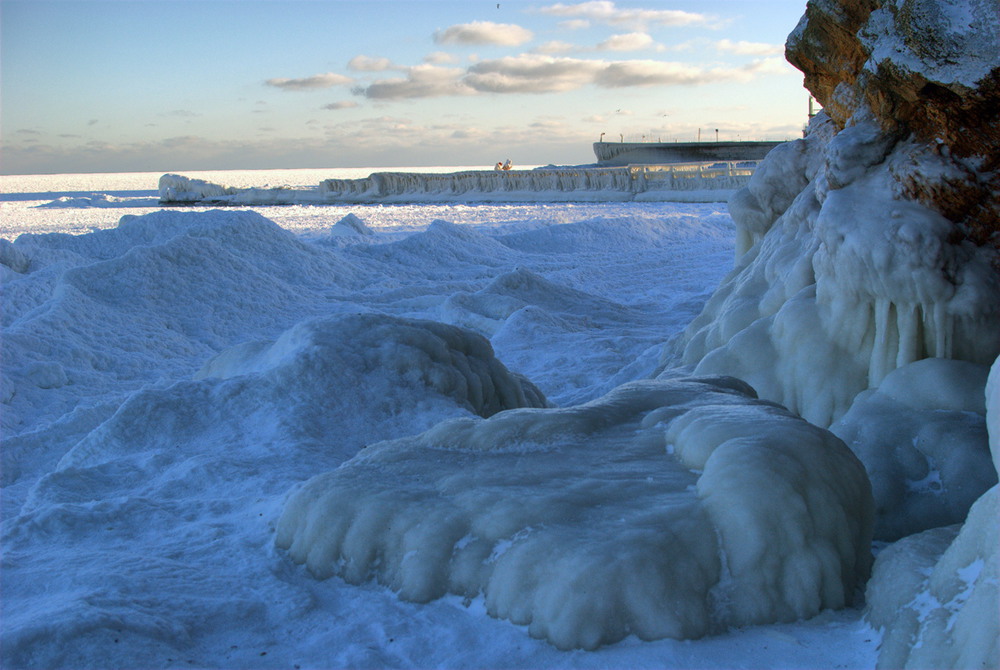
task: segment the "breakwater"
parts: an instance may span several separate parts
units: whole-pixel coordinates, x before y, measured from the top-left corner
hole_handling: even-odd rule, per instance
[[[160,203],[168,205],[262,205],[445,202],[562,202],[614,200],[673,201],[701,202],[724,201],[735,190],[745,185],[753,171],[753,164],[717,163],[710,165],[637,165],[612,168],[548,168],[520,171],[500,171],[490,170],[437,173],[381,172],[358,179],[327,179],[312,187],[236,188],[173,174],[163,175],[159,181]]]

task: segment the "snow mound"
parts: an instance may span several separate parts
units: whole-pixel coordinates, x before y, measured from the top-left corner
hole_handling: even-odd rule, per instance
[[[165,371],[180,365],[186,375],[215,353],[245,339],[275,336],[306,316],[331,312],[330,289],[363,285],[370,273],[355,260],[306,244],[255,212],[160,212],[139,217],[124,217],[117,228],[78,236],[62,234],[21,235],[11,247],[9,257],[26,259],[14,265],[32,272],[4,281],[4,336],[1,343],[5,379],[20,389],[3,414],[4,426],[15,425],[19,416],[55,417],[72,410],[77,398],[101,394],[111,377],[131,390],[158,379]],[[37,391],[52,384],[48,380],[36,387],[38,365],[51,369],[60,366],[77,395],[54,397]]]
[[[830,428],[862,459],[871,480],[876,506],[875,538],[882,540],[896,540],[907,535],[932,528],[962,522],[974,502],[998,481],[992,464],[986,428],[984,394],[988,368],[967,362],[932,358],[922,360],[897,369],[886,377],[878,389],[862,392],[847,413]]]
[[[563,409],[526,409],[503,412],[488,419],[449,420],[418,436],[371,445],[336,470],[317,476],[290,495],[277,527],[276,544],[320,579],[336,575],[354,584],[376,578],[406,600],[426,602],[451,593],[470,599],[482,595],[490,615],[528,626],[529,633],[562,648],[595,648],[633,634],[642,639],[696,638],[734,626],[796,620],[848,604],[870,568],[871,494],[862,465],[835,436],[759,399],[744,383],[728,378],[632,382],[591,403]]]
[[[386,439],[389,427],[399,430],[423,430],[437,421],[460,413],[488,416],[505,409],[546,406],[545,398],[530,382],[510,372],[495,358],[487,340],[471,332],[440,323],[374,314],[356,314],[340,317],[324,317],[302,321],[273,341],[252,341],[228,349],[206,363],[191,382],[181,382],[170,389],[141,392],[130,397],[116,415],[66,454],[58,465],[61,470],[76,468],[125,454],[140,444],[152,449],[162,441],[175,442],[186,436],[227,433],[236,441],[257,418],[271,425],[272,439],[336,452],[341,459],[351,456],[368,439]]]
[[[363,220],[353,213],[349,213],[331,227],[330,234],[334,236],[370,236],[375,234],[373,230],[366,225]]]
[[[897,199],[893,172],[921,162],[921,170],[945,169],[917,145],[905,140],[895,144],[864,118],[834,136],[830,121],[822,113],[813,120],[809,136],[767,156],[747,187],[732,203],[741,254],[735,267],[685,333],[683,359],[699,374],[732,374],[748,381],[762,396],[777,401],[818,425],[828,426],[845,413],[859,392],[877,387],[892,370],[927,357],[958,359],[989,366],[1000,351],[1000,278],[990,265],[996,253],[966,241],[952,243],[954,224],[916,201]]]
[[[620,322],[627,318],[629,310],[621,305],[548,280],[525,268],[517,268],[498,277],[487,287],[474,293],[458,292],[449,297],[442,305],[441,312],[449,322],[459,323],[475,329],[492,337],[513,314],[530,306],[541,310],[546,314],[545,321],[557,319],[566,330],[578,330],[613,321]]]

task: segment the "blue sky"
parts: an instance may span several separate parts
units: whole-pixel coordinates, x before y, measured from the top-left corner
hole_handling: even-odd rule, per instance
[[[313,0],[309,1],[199,0],[92,1],[2,0],[0,7],[0,171],[7,174],[262,168],[484,165],[511,157],[516,164],[580,164],[593,162],[592,141],[672,140],[718,139],[784,139],[800,135],[808,99],[800,74],[784,62],[782,45],[804,11],[805,0],[761,0],[529,2],[462,0]]]

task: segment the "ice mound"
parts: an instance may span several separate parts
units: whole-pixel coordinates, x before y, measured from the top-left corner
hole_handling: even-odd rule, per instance
[[[848,604],[869,571],[872,506],[870,489],[862,465],[836,437],[755,396],[746,385],[730,377],[632,382],[591,403],[563,409],[508,410],[485,420],[472,418],[447,421],[418,436],[371,445],[336,470],[315,477],[290,495],[277,527],[276,544],[320,579],[336,575],[354,584],[377,579],[407,600],[426,602],[451,593],[470,599],[482,595],[490,615],[528,626],[529,633],[562,648],[593,648],[634,635],[642,639],[696,638],[734,626],[794,620]]]
[[[957,535],[955,526],[939,528],[908,537],[887,548],[879,556],[866,594],[870,605],[867,617],[872,625],[884,633],[877,668],[994,668],[1000,666],[997,632],[1000,628],[1000,536],[998,532],[1000,515],[1000,493],[995,486],[975,503]]]
[[[440,323],[374,314],[358,314],[305,320],[272,341],[254,341],[232,347],[207,362],[191,382],[180,382],[169,389],[141,392],[129,398],[114,417],[74,447],[60,462],[60,469],[76,467],[115,452],[127,453],[135,445],[168,447],[160,441],[175,441],[185,436],[226,433],[236,443],[247,430],[245,423],[259,430],[265,423],[270,441],[296,443],[298,448],[321,448],[347,459],[368,440],[385,439],[393,430],[417,432],[442,419],[465,413],[487,416],[508,408],[546,406],[545,398],[530,382],[509,371],[495,358],[487,340],[471,332]]]
[[[546,406],[544,396],[526,379],[509,371],[494,355],[488,340],[474,333],[448,324],[376,314],[358,314],[349,316],[308,320],[295,326],[272,343],[254,342],[232,348],[207,363],[195,378],[228,378],[246,374],[274,370],[279,377],[298,380],[321,377],[334,387],[354,388],[355,396],[370,396],[373,406],[384,405],[400,386],[424,389],[425,393],[449,397],[472,413],[486,417],[506,409]],[[379,375],[391,380],[384,388],[375,388]]]
[[[1000,666],[997,632],[1000,628],[1000,491],[995,485],[973,504],[964,524],[933,529],[902,539],[880,553],[867,589],[868,619],[883,635],[878,668],[994,668]],[[1000,459],[1000,362],[999,358],[991,369],[985,392],[989,443],[995,465]]]
[[[922,360],[897,369],[885,377],[879,389],[859,393],[850,411],[830,428],[862,459],[871,479],[876,506],[875,538],[883,540],[894,540],[923,530],[962,522],[972,504],[998,481],[987,442],[984,395],[988,368],[967,362],[932,358]]]

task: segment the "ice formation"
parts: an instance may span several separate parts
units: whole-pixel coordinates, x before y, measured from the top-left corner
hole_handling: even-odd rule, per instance
[[[724,201],[732,192],[746,184],[753,168],[730,163],[708,165],[648,166],[642,165],[618,168],[566,168],[500,171],[469,171],[437,174],[396,172],[374,173],[363,179],[330,179],[322,181],[316,188],[233,188],[173,174],[162,175],[159,184],[160,202],[164,204],[211,204],[244,205],[436,202],[628,201],[632,200],[696,202]]]
[[[988,366],[1000,351],[1000,280],[990,264],[995,253],[967,242],[952,244],[953,223],[917,202],[895,198],[892,171],[911,161],[923,161],[927,169],[937,169],[918,145],[902,141],[889,151],[889,143],[873,124],[863,121],[834,135],[831,122],[821,115],[812,122],[810,135],[767,157],[747,188],[729,203],[741,243],[736,266],[686,333],[682,358],[700,374],[732,374],[747,380],[762,396],[779,402],[816,424],[828,426],[845,413],[859,392],[877,387],[890,371],[925,357],[960,359]]]
[[[888,375],[877,389],[861,392],[845,415],[830,428],[862,459],[871,480],[877,509],[875,539],[893,540],[930,528],[962,522],[972,504],[998,481],[987,442],[984,395],[988,368],[964,361],[929,358],[898,368]]]
[[[869,622],[884,633],[878,668],[992,668],[1000,666],[999,636],[1000,626],[1000,489],[995,485],[973,505],[964,524],[933,529],[900,540],[879,554],[867,592]],[[1000,461],[1000,365],[999,358],[992,368],[987,394],[987,411],[990,441],[994,462]]]
[[[869,571],[872,512],[870,488],[862,466],[837,437],[755,397],[745,384],[730,378],[632,382],[591,403],[567,408],[513,410],[485,419],[460,419],[444,422],[419,436],[371,445],[334,471],[317,476],[291,495],[278,522],[276,543],[320,579],[336,575],[356,584],[375,578],[409,601],[426,602],[451,593],[470,599],[483,596],[488,613],[527,626],[530,633],[563,648],[593,648],[633,634],[643,639],[700,637],[733,626],[795,620],[849,604]]]

